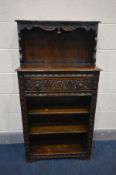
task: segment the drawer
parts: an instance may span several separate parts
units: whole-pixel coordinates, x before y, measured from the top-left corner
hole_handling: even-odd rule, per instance
[[[51,75],[41,75],[36,74],[34,75],[24,75],[24,79],[25,91],[28,92],[41,92],[45,93],[56,92],[69,92],[86,91],[90,91],[94,89],[95,85],[95,75],[93,74],[88,74],[64,75],[54,75],[56,74],[49,76]]]

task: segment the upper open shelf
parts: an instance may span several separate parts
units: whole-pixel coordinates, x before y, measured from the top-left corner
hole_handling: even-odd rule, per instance
[[[20,56],[20,60],[21,66],[26,67],[34,66],[45,67],[52,67],[50,68],[59,67],[67,67],[88,66],[93,66],[95,65],[96,57],[95,55],[96,51],[96,42],[97,32],[98,22],[49,22],[27,21],[17,21],[18,25],[19,38]]]

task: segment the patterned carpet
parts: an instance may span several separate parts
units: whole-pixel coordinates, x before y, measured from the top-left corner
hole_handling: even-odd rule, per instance
[[[23,144],[2,145],[0,145],[0,175],[116,175],[116,141],[95,141],[93,145],[93,150],[92,159],[90,160],[67,159],[44,160],[38,161],[31,163],[27,163],[25,162],[24,153],[24,148]]]

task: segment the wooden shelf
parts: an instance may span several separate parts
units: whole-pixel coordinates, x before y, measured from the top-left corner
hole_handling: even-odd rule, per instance
[[[91,72],[94,71],[98,71],[103,70],[99,68],[94,66],[79,66],[71,67],[73,66],[69,67],[65,67],[59,66],[61,67],[54,67],[56,66],[52,67],[46,67],[48,66],[44,67],[46,66],[42,67],[38,66],[34,67],[30,66],[30,68],[28,65],[28,68],[25,66],[21,67],[20,67],[16,69],[16,71],[21,72],[44,72],[42,71],[46,72],[50,72],[48,71],[52,72],[56,71],[61,72],[63,71],[66,72],[70,73],[68,72],[72,71],[80,72],[85,71]]]
[[[81,153],[86,152],[86,148],[84,144],[56,144],[52,145],[35,145],[31,147],[31,155],[40,156],[51,155],[49,156],[55,155],[68,154],[66,155],[71,154],[77,154]]]
[[[51,107],[47,108],[48,107],[44,108],[40,108],[30,109],[28,112],[28,114],[32,115],[43,114],[81,114],[81,113],[85,114],[89,113],[89,110],[88,109],[83,107],[84,108],[75,107],[71,106],[71,109],[69,106],[65,106],[65,107],[60,108],[62,107],[56,107],[52,108],[54,107],[50,108]]]
[[[56,125],[40,126],[34,126],[30,127],[30,135],[46,134],[51,134],[56,133],[54,134],[58,133],[56,134],[63,133],[85,133],[89,130],[88,129],[87,125],[81,124],[77,125]]]

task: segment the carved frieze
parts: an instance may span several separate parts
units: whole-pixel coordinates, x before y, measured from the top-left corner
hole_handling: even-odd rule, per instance
[[[65,79],[61,80],[53,79],[27,79],[25,82],[25,87],[26,91],[37,91],[44,92],[42,91],[47,92],[64,92],[80,90],[85,90],[92,89],[92,83],[93,79],[89,79],[91,78],[87,79],[81,79],[83,80],[77,79]]]

